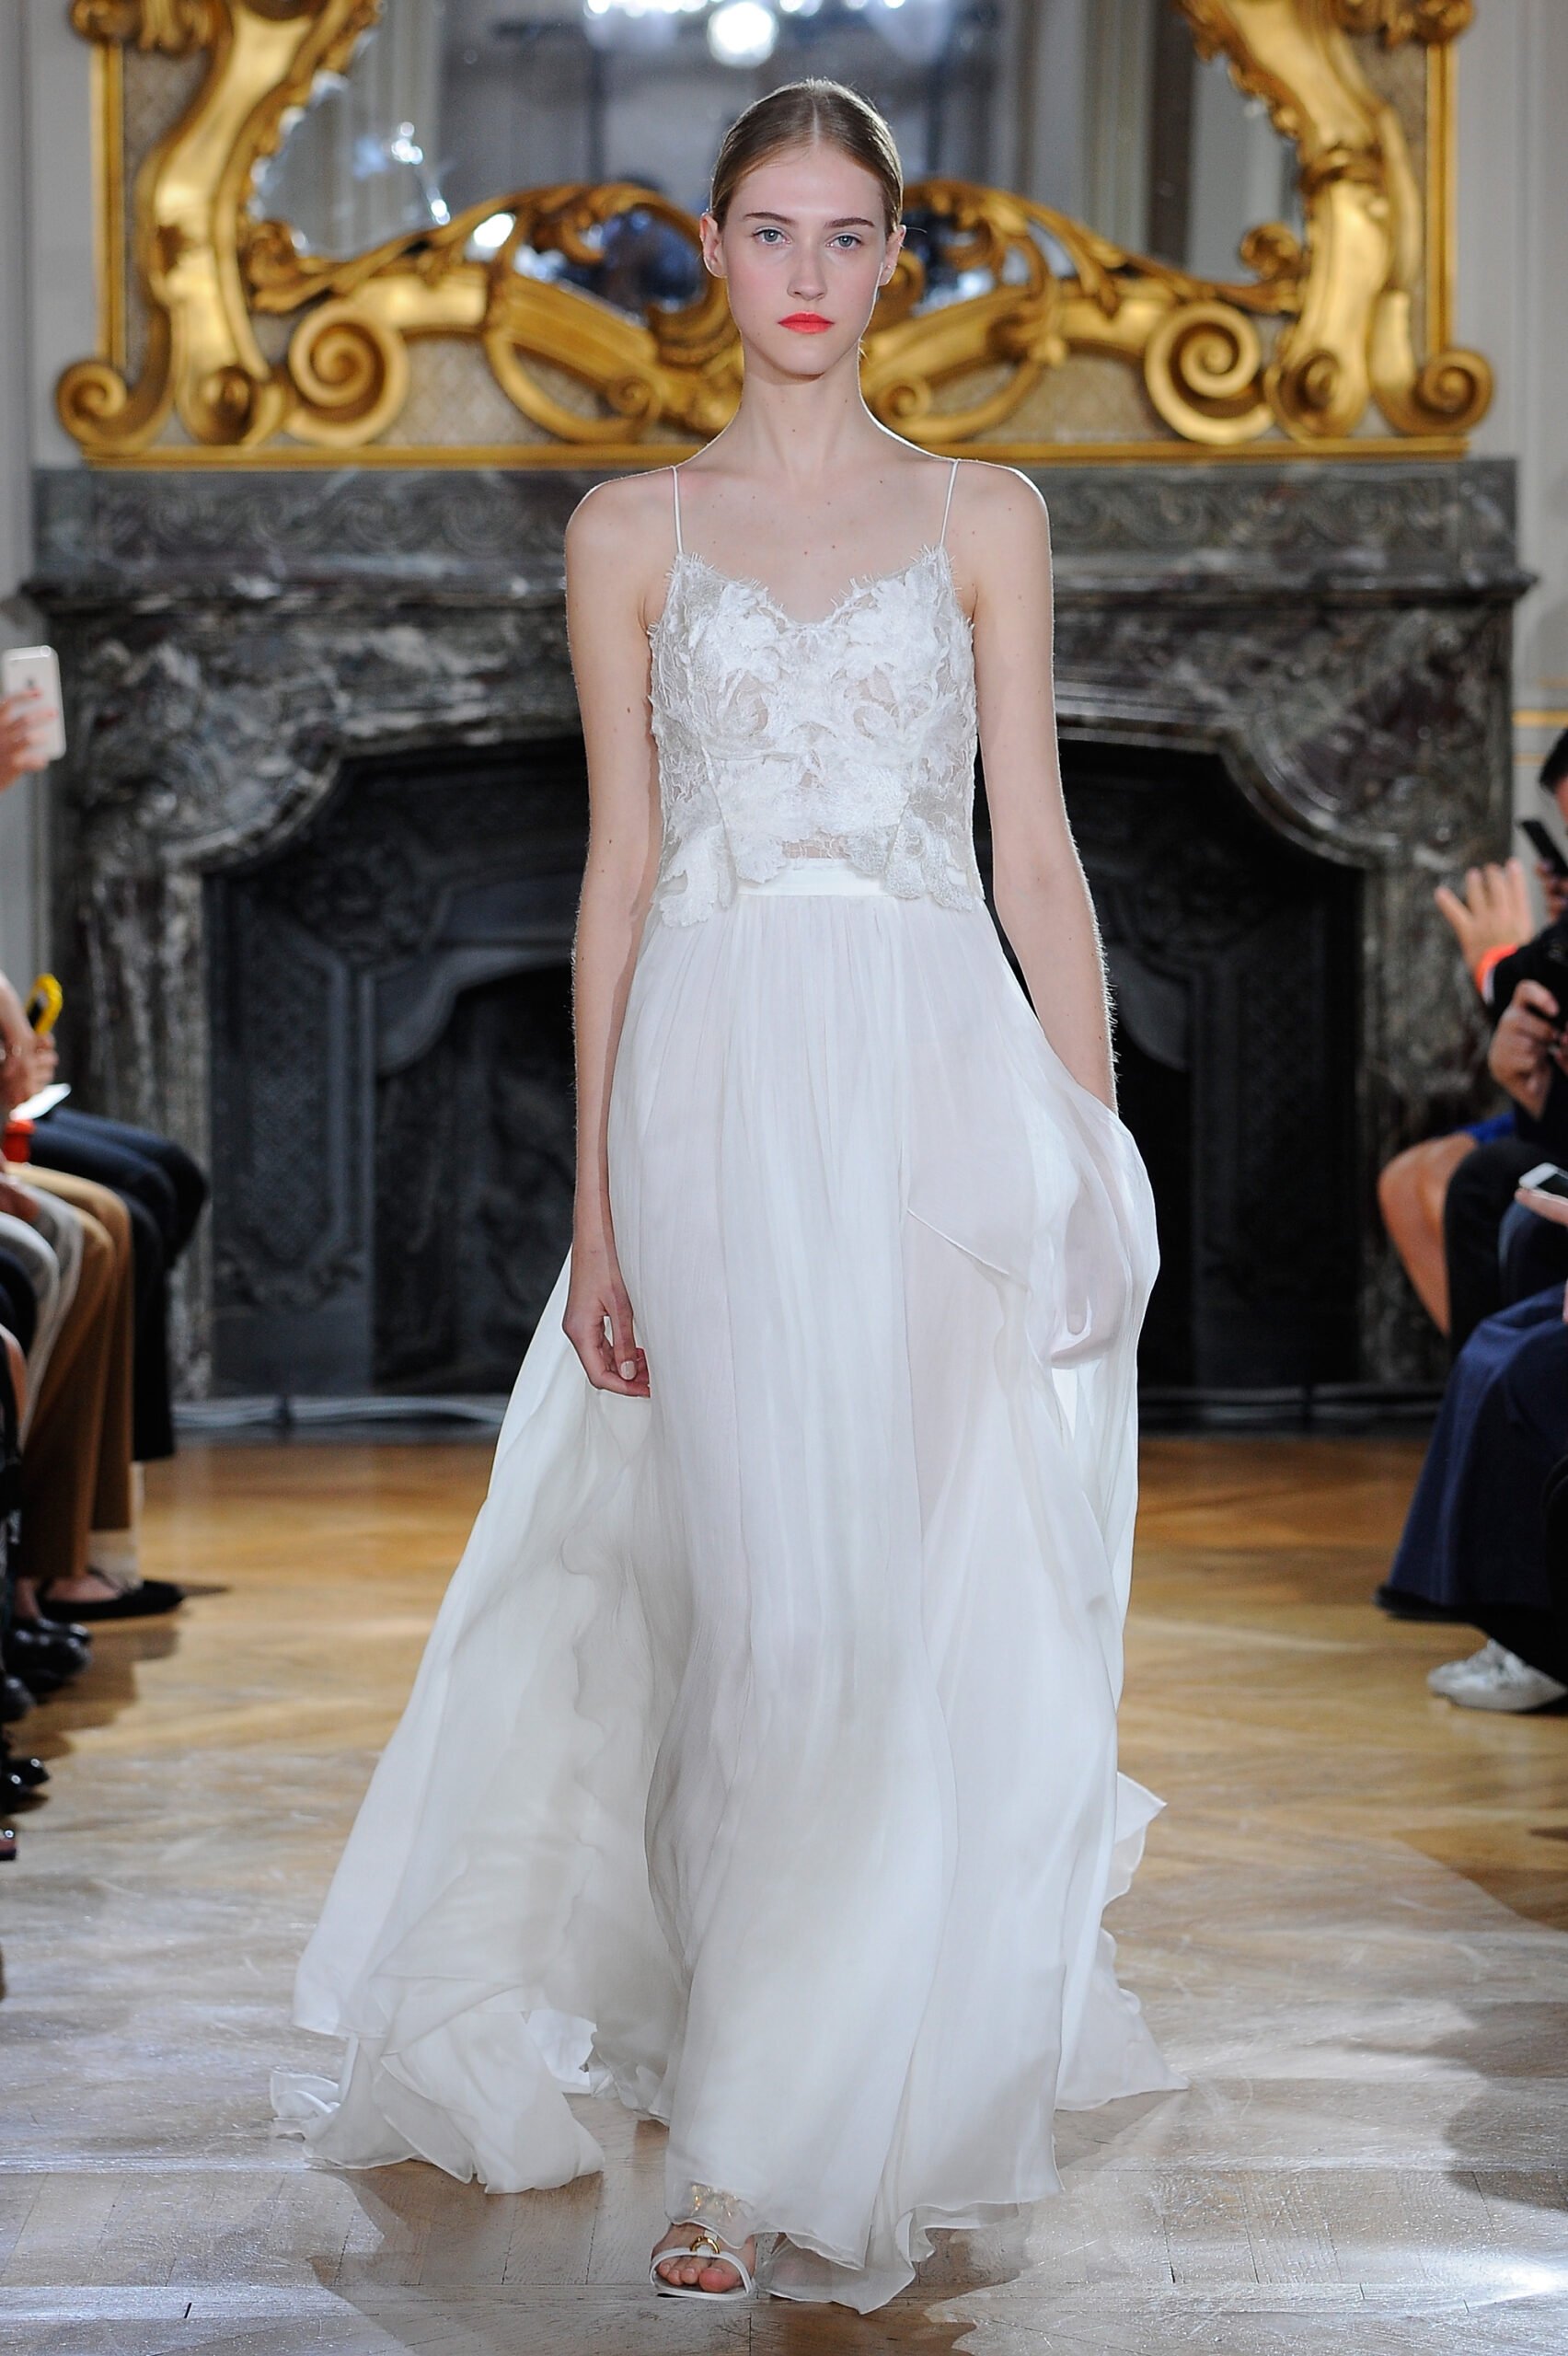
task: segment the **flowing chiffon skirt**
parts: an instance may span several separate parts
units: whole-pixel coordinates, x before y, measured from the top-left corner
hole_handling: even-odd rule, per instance
[[[406,1712],[378,1764],[297,1976],[298,2024],[349,2041],[339,2079],[275,2073],[276,2113],[328,2162],[363,2167],[418,2155],[498,2191],[559,2185],[603,2163],[568,2094],[607,2090],[667,2125],[666,2210],[707,2220],[732,2244],[752,2230],[789,2236],[763,2275],[775,2292],[874,2308],[907,2282],[935,2228],[992,2221],[1055,2189],[1052,2112],[1178,2084],[1114,1972],[1102,1911],[1129,1883],[1156,1801],[1116,1772],[1115,1715],[1136,1494],[1135,1343],[1156,1264],[1152,1203],[1131,1137],[1048,1046],[985,912],[897,900],[849,873],[791,872],[698,925],[649,924],[633,978],[610,1102],[609,1158],[616,1238],[651,1380],[647,1403],[594,1391],[562,1333],[565,1267],[517,1379],[484,1506],[441,1608]]]

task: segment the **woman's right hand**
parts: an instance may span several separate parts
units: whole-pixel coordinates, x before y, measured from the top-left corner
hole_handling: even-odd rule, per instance
[[[1434,893],[1435,903],[1454,931],[1466,964],[1471,970],[1485,953],[1497,949],[1511,950],[1530,938],[1536,930],[1523,865],[1516,857],[1505,863],[1473,867],[1467,871],[1462,896],[1444,884]]]
[[[594,1387],[631,1397],[650,1397],[650,1385],[645,1355],[635,1340],[632,1310],[613,1247],[608,1243],[573,1241],[571,1275],[562,1326]]]

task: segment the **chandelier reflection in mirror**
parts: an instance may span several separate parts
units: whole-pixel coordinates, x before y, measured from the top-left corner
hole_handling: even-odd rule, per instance
[[[358,456],[385,462],[628,463],[697,446],[733,413],[741,359],[721,287],[703,271],[695,229],[721,131],[753,96],[806,73],[850,81],[889,115],[908,170],[905,249],[866,335],[862,381],[875,412],[917,442],[1020,459],[1343,451],[1456,452],[1490,396],[1485,362],[1448,348],[1453,48],[1472,0],[73,0],[72,21],[96,46],[103,218],[100,352],[62,378],[60,413],[90,457],[171,463]]]

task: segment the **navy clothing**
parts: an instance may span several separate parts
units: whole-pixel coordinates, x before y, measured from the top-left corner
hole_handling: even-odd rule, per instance
[[[150,1132],[61,1105],[35,1125],[30,1155],[38,1166],[93,1181],[110,1189],[125,1202],[132,1226],[134,1301],[133,1457],[143,1463],[167,1457],[174,1451],[167,1341],[169,1271],[190,1237],[207,1195],[207,1182],[197,1162],[177,1143]]]
[[[154,1217],[169,1263],[176,1260],[190,1238],[208,1194],[206,1177],[190,1155],[172,1140],[129,1125],[75,1110],[63,1103],[40,1118],[34,1129],[32,1157],[40,1166],[95,1181],[144,1205]]]
[[[1481,1143],[1453,1169],[1444,1202],[1444,1235],[1450,1304],[1449,1340],[1456,1360],[1476,1328],[1486,1318],[1550,1283],[1568,1281],[1568,1229],[1540,1221],[1514,1203],[1518,1182],[1535,1163],[1559,1158],[1539,1142],[1520,1137]],[[1516,1207],[1523,1223],[1509,1230],[1514,1251],[1506,1270],[1501,1247],[1505,1222]]]
[[[1493,1610],[1551,1612],[1554,1602],[1548,1573],[1542,1498],[1549,1476],[1568,1446],[1568,1327],[1563,1321],[1563,1288],[1560,1283],[1485,1320],[1474,1332],[1455,1362],[1388,1583],[1392,1588],[1458,1610],[1482,1628]]]

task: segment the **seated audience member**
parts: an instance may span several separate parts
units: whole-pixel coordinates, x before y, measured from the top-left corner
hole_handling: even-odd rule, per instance
[[[1447,1195],[1444,1221],[1450,1311],[1449,1340],[1456,1356],[1480,1323],[1497,1311],[1568,1277],[1568,1232],[1532,1213],[1504,1229],[1526,1172],[1542,1161],[1568,1164],[1568,1073],[1562,1010],[1557,998],[1540,981],[1519,980],[1497,1022],[1488,1058],[1490,1072],[1516,1103],[1519,1135],[1516,1138],[1477,1147],[1455,1170]]]
[[[1539,871],[1551,922],[1531,941],[1527,924],[1512,942],[1493,936],[1473,962],[1471,970],[1497,1024],[1488,1065],[1515,1102],[1517,1135],[1479,1146],[1453,1171],[1445,1205],[1445,1244],[1449,1292],[1451,1345],[1457,1353],[1481,1319],[1568,1274],[1568,1242],[1527,1213],[1508,1222],[1508,1267],[1503,1265],[1504,1226],[1514,1205],[1518,1180],[1539,1161],[1568,1162],[1568,1086],[1562,1085],[1562,1022],[1568,1011],[1568,884],[1543,866]],[[1539,781],[1568,821],[1568,731],[1545,756]],[[1563,974],[1562,1004],[1553,976],[1561,963]]]
[[[1568,1300],[1560,1281],[1484,1320],[1469,1337],[1455,1364],[1388,1583],[1388,1590],[1470,1623],[1488,1639],[1480,1652],[1430,1672],[1431,1690],[1461,1707],[1519,1713],[1548,1707],[1568,1696],[1568,1590],[1561,1568],[1568,1530],[1568,1488],[1562,1487],[1568,1426]],[[1568,1201],[1526,1189],[1521,1201],[1537,1218],[1568,1236]]]
[[[1418,1142],[1398,1154],[1378,1175],[1378,1201],[1385,1226],[1415,1291],[1441,1333],[1447,1334],[1449,1324],[1447,1277],[1444,1244],[1444,1204],[1454,1170],[1476,1147],[1516,1136],[1515,1114],[1510,1110]],[[1469,871],[1462,895],[1444,884],[1434,895],[1436,905],[1455,931],[1467,967],[1484,992],[1486,964],[1515,946],[1533,929],[1528,887],[1521,862],[1514,860]]]
[[[1518,1114],[1512,1110],[1419,1142],[1396,1156],[1379,1175],[1378,1198],[1386,1228],[1420,1299],[1442,1333],[1450,1329],[1445,1212],[1450,1184],[1458,1168],[1481,1148],[1489,1149],[1463,1181],[1459,1198],[1474,1197],[1459,1215],[1467,1240],[1500,1221],[1517,1179],[1542,1153],[1525,1131],[1528,1151],[1522,1160],[1515,1149],[1522,1138]],[[1466,965],[1493,1017],[1505,1011],[1513,994],[1519,948],[1536,930],[1522,862],[1512,860],[1469,871],[1462,895],[1444,885],[1435,893],[1435,902],[1454,930]],[[1568,823],[1568,736],[1565,731],[1542,764],[1539,780]],[[1535,868],[1550,920],[1542,942],[1568,912],[1568,880],[1540,861]],[[1467,1298],[1461,1311],[1469,1326],[1475,1322],[1475,1305]]]
[[[109,1186],[123,1199],[132,1223],[135,1272],[135,1337],[134,1452],[138,1463],[169,1457],[174,1449],[167,1345],[169,1271],[190,1240],[207,1195],[206,1180],[194,1161],[178,1144],[146,1131],[61,1105],[34,1123],[30,1165]],[[0,1037],[8,1052],[0,1080],[14,1073],[9,1086],[0,1090],[10,1105],[20,1103],[52,1082],[59,1063],[53,1041],[32,1032],[14,987],[0,974]]]
[[[29,1391],[36,1389],[63,1311],[64,1275],[52,1245],[39,1221],[34,1201],[0,1178],[0,1291],[15,1300],[15,1284],[7,1279],[6,1271],[20,1275],[34,1311],[32,1333],[24,1339],[17,1322],[10,1319],[8,1327],[25,1347]]]
[[[30,1709],[34,1698],[29,1689],[5,1667],[5,1647],[11,1623],[15,1590],[10,1554],[10,1539],[16,1513],[19,1455],[18,1435],[29,1402],[26,1369],[17,1340],[0,1327],[0,1720],[8,1721]],[[49,1780],[48,1770],[39,1759],[16,1753],[0,1724],[0,1807],[8,1812],[15,1805],[32,1802]],[[8,1830],[0,1833],[0,1858],[15,1856],[15,1834]]]
[[[21,1468],[21,1524],[16,1561],[32,1611],[78,1623],[139,1617],[169,1611],[183,1600],[183,1590],[170,1583],[137,1577],[133,1476],[133,1266],[132,1226],[126,1205],[109,1187],[30,1165],[8,1175],[20,1191],[70,1206],[82,1230],[82,1258],[75,1297],[58,1332],[28,1426]]]

